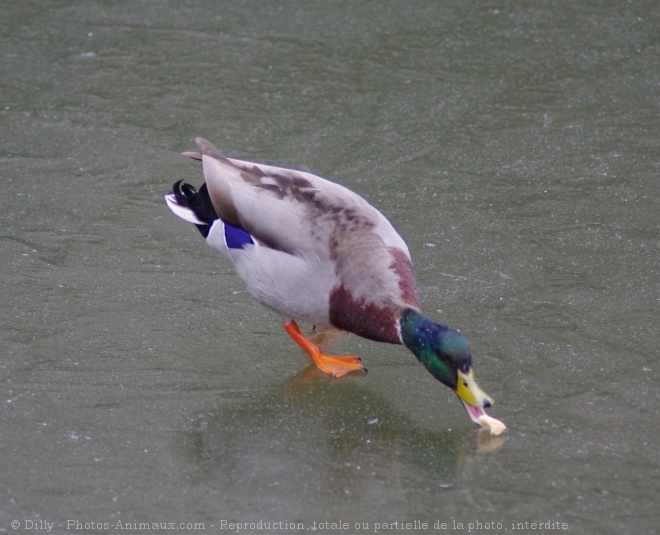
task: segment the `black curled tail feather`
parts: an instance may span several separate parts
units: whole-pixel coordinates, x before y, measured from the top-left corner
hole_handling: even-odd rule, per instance
[[[180,180],[173,185],[173,192],[177,204],[183,207],[190,209],[200,221],[204,223],[195,225],[205,239],[207,237],[213,222],[219,218],[212,204],[205,182],[198,191],[191,185]]]

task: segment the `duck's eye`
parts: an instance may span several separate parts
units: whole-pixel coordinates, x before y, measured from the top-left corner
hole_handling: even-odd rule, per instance
[[[463,385],[464,387],[468,387],[468,383],[465,381],[463,381]]]

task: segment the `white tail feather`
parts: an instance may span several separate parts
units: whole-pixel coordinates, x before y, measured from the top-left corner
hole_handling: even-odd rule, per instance
[[[201,225],[206,225],[205,221],[201,221],[191,209],[187,207],[182,206],[177,203],[175,195],[172,193],[165,196],[166,203],[172,212],[179,217],[184,220],[191,223]]]

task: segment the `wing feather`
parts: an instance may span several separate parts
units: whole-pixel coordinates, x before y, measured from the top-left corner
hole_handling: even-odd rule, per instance
[[[246,230],[262,243],[279,250],[290,252],[302,250],[315,253],[321,256],[328,256],[328,239],[346,219],[363,221],[363,229],[378,235],[388,247],[394,247],[409,255],[406,245],[384,216],[359,195],[340,185],[306,172],[227,158],[208,141],[197,138],[198,153],[185,153],[189,156],[202,161],[204,174],[212,203],[221,218]],[[346,226],[345,230],[354,232],[362,230],[354,224]]]

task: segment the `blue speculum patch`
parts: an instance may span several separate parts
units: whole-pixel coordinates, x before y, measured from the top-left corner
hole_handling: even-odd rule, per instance
[[[224,228],[225,240],[228,248],[233,249],[242,249],[245,245],[254,243],[250,234],[240,227],[232,225],[224,221]]]

